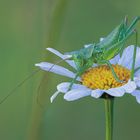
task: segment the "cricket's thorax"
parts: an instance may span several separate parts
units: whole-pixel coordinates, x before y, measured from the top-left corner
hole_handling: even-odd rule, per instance
[[[104,60],[104,56],[103,58],[104,55],[103,50],[102,52],[94,53],[92,57],[92,59],[94,63],[98,63]]]
[[[82,80],[82,84],[88,87],[88,88],[95,89],[108,89],[118,87],[123,85],[127,83],[130,78],[130,72],[131,74],[130,70],[119,65],[112,65],[114,69],[114,70],[119,78],[119,79],[125,81],[122,83],[117,82],[112,73],[111,69],[106,65],[101,65],[103,66],[99,66],[92,68],[89,69],[81,76]]]

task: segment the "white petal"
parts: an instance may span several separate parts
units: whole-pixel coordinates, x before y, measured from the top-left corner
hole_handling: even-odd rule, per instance
[[[111,64],[117,64],[119,62],[120,56],[121,55],[118,55],[116,56],[112,59],[110,61]]]
[[[125,49],[124,50],[121,58],[120,59],[118,64],[128,68],[129,69],[131,69],[132,65],[133,55],[134,46],[132,45],[130,46],[129,46]]]
[[[136,57],[135,68],[140,67],[140,48],[138,47],[137,46]]]
[[[88,96],[90,95],[92,90],[88,89],[86,90],[78,89],[74,89],[68,92],[64,95],[64,99],[68,101],[73,101],[79,99],[83,97]]]
[[[125,92],[129,93],[133,92],[136,88],[136,83],[133,81],[127,81],[129,82],[124,85],[121,87],[125,89]]]
[[[69,82],[62,82],[64,83],[59,83],[61,84],[57,85],[57,89],[59,92],[66,93],[68,90],[71,83]],[[72,88],[71,89],[71,90],[75,89],[79,89],[83,90],[88,89],[84,86],[79,84],[73,84]]]
[[[46,48],[47,50],[53,53],[63,59],[67,59],[73,57],[70,55],[71,56],[67,55],[64,55],[58,51],[53,48]]]
[[[135,72],[134,76],[139,77],[140,77],[140,69]]]
[[[140,103],[140,90],[136,90],[132,93],[131,94],[136,97],[137,102]]]
[[[108,90],[104,90],[104,92],[105,92],[112,96],[119,97],[123,96],[125,92],[125,89],[121,87],[117,87],[119,88],[112,88]]]
[[[140,92],[139,95],[136,96],[136,99],[139,104],[140,104]]]
[[[133,68],[132,67],[133,59],[134,45],[130,45],[132,46],[129,46],[125,49],[124,49],[121,59],[120,59],[118,64],[122,65],[123,66],[128,68],[129,69]],[[140,60],[139,62],[140,58],[140,48],[137,47],[136,59],[135,68],[139,67],[140,65]]]
[[[95,98],[97,98],[101,97],[104,92],[104,91],[98,89],[96,90],[92,90],[91,96]]]
[[[140,94],[140,91],[138,90],[136,90],[131,93],[130,94],[134,96],[136,96],[139,92]]]
[[[140,87],[140,80],[136,82],[136,84],[139,88]]]
[[[51,96],[50,100],[52,104],[53,101],[57,96],[60,92],[58,91],[57,91]]]
[[[100,42],[101,42],[106,38],[101,37],[103,38],[100,38]]]
[[[91,46],[92,45],[94,44],[87,44],[83,46],[85,47],[83,48],[87,48]]]
[[[65,68],[57,65],[55,65],[51,63],[46,62],[42,62],[34,65],[37,66],[38,66],[43,70],[55,73],[61,75],[68,77],[73,78],[77,75],[76,74]],[[77,78],[77,80],[80,80],[80,78]]]
[[[137,87],[140,87],[140,77],[134,77],[134,81]]]
[[[67,59],[73,57],[70,55],[64,55],[58,51],[52,48],[46,48],[47,50],[53,53],[58,56],[62,59]],[[65,62],[66,62],[71,66],[76,69],[76,66],[73,60],[65,60]]]

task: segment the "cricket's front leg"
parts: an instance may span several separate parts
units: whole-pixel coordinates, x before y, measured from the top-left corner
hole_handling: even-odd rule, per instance
[[[69,86],[68,91],[70,91],[74,83],[79,75],[79,73],[77,73],[75,77],[74,76],[74,80],[73,78]]]
[[[71,90],[72,87],[74,83],[78,77],[79,76],[80,76],[89,68],[93,65],[93,62],[91,66],[91,63],[90,65],[80,66],[82,67],[78,70],[77,71],[76,75],[75,75],[74,80],[73,78],[68,89],[68,91]]]

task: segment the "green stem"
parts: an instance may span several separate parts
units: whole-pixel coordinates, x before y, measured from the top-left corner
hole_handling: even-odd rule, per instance
[[[108,95],[105,99],[105,110],[106,124],[106,140],[113,140],[113,107],[114,99],[109,97]]]

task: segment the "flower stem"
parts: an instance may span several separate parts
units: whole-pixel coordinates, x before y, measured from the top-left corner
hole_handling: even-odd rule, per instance
[[[113,140],[113,110],[114,98],[112,98],[108,96],[106,96],[105,101],[105,110],[106,124],[106,140]]]

